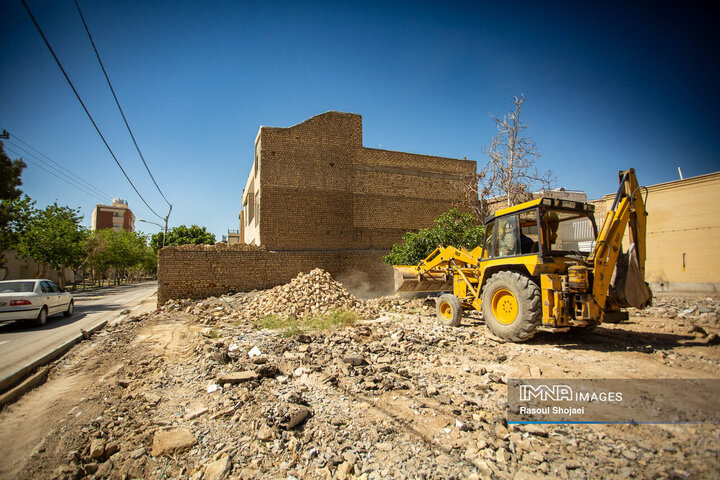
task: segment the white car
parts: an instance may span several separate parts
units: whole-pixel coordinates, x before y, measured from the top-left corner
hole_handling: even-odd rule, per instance
[[[45,324],[49,316],[62,313],[66,317],[72,316],[74,309],[74,301],[72,295],[64,291],[51,281],[46,279],[28,279],[26,280],[12,280],[0,281],[0,322],[24,320],[34,320],[36,325],[41,326]]]

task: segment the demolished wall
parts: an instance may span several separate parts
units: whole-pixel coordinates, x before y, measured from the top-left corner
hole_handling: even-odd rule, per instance
[[[256,142],[256,155],[243,198],[243,208],[248,211],[244,243],[265,245],[271,250],[389,249],[405,232],[430,226],[434,219],[451,208],[470,203],[470,191],[462,187],[475,179],[476,161],[416,154],[362,147],[362,117],[356,114],[339,112],[326,112],[289,128],[261,127]]]
[[[158,280],[158,304],[163,305],[168,299],[191,298],[201,298],[235,292],[269,288],[286,283],[302,271],[306,273],[316,268],[321,268],[329,273],[355,295],[360,296],[380,295],[392,292],[392,268],[384,263],[383,258],[388,252],[383,250],[293,251],[268,251],[263,248],[239,244],[235,245],[187,245],[179,247],[165,247],[159,251]]]

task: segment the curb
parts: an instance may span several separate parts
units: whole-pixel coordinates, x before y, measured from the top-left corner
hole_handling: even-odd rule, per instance
[[[109,320],[106,319],[101,321],[87,330],[80,329],[80,333],[74,336],[69,340],[25,366],[8,375],[0,380],[0,409],[14,401],[28,391],[42,384],[46,380],[51,367],[49,366],[42,369],[23,381],[33,370],[46,364],[60,357],[68,351],[76,344],[89,337],[96,332],[102,329],[108,324]],[[119,315],[113,322],[121,321],[129,315]]]
[[[74,345],[83,339],[82,333],[79,333],[63,344],[35,360],[28,365],[19,369],[0,380],[0,393],[8,390],[24,378],[33,370],[38,367],[50,362],[63,354],[67,351]]]

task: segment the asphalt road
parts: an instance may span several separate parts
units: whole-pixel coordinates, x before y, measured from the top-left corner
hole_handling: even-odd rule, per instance
[[[42,327],[35,327],[22,323],[13,323],[0,326],[0,379],[4,378],[64,344],[78,334],[81,329],[88,330],[105,320],[111,321],[119,316],[122,311],[138,306],[157,292],[157,281],[129,285],[125,285],[87,292],[73,293],[75,304],[74,314],[68,318],[58,315],[49,318],[47,324]]]

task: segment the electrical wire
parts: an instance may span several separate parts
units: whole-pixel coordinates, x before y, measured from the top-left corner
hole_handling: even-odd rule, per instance
[[[84,110],[109,152],[127,180],[130,184],[136,193],[149,210],[159,218],[165,221],[165,218],[158,214],[147,202],[135,186],[127,174],[109,145],[76,89],[58,58],[41,28],[29,8],[25,0],[21,0],[22,3],[33,23],[53,57],[64,76]]]
[[[92,193],[97,198],[103,198],[103,201],[108,201],[105,199],[112,198],[104,194],[99,195],[91,189],[86,187],[72,177],[54,167],[35,155],[28,151],[24,148],[11,142],[9,142],[14,148],[13,153],[14,153],[24,159],[30,161],[26,156],[29,156],[40,162],[47,167],[57,172],[56,177],[61,178],[58,174],[64,177],[63,179],[67,182],[72,182],[73,185],[81,189],[87,193]],[[46,171],[50,172],[46,169],[42,168]],[[33,164],[37,165],[34,161]],[[20,149],[20,152],[16,151]]]
[[[77,0],[75,0],[75,4],[90,41],[106,80],[111,91],[116,104],[139,155],[146,169],[158,191],[169,206],[172,206],[163,193],[151,172],[141,151],[118,99],[105,68],[88,27]]]
[[[85,189],[78,185],[72,183],[68,180],[62,177],[47,169],[41,165],[23,156],[12,148],[6,146],[5,149],[9,152],[25,161],[39,168],[61,180],[75,188],[103,202],[108,201],[102,198],[88,190]]]
[[[5,141],[24,151],[28,155],[32,156],[43,163],[48,163],[36,156],[39,155],[58,167],[57,169],[51,165],[48,166],[63,175],[69,178],[72,176],[73,180],[81,182],[86,187],[103,197],[112,198],[112,196],[101,190],[80,177],[80,176],[66,168],[58,162],[57,162],[34,147],[13,134],[10,134],[10,138],[18,141],[37,154],[35,155],[19,145],[16,145],[11,139],[6,139]],[[62,170],[61,172],[58,168]]]

